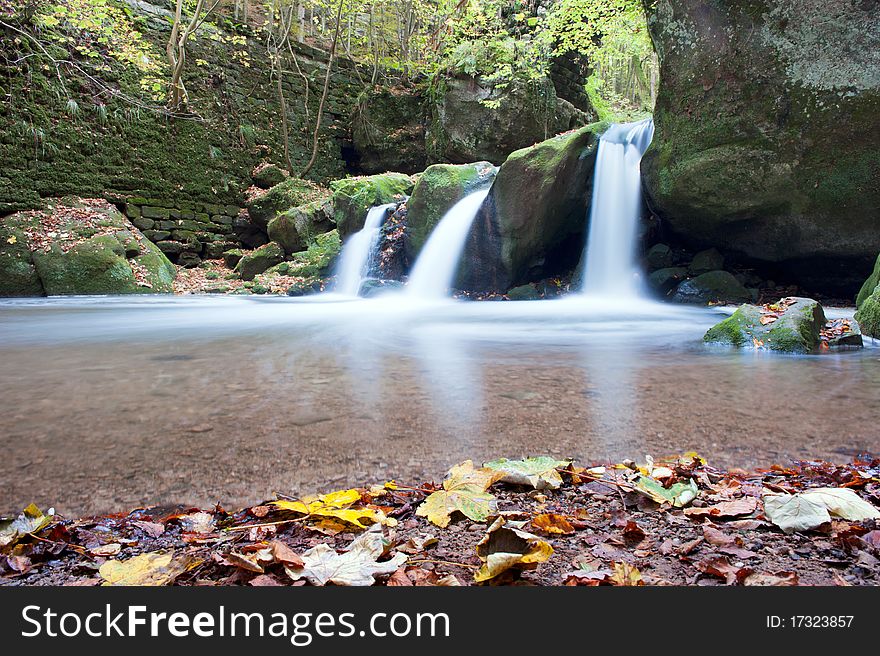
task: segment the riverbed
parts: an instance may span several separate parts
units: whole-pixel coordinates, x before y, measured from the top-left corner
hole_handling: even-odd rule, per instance
[[[701,335],[731,309],[705,309],[641,301],[596,299],[580,296],[540,302],[421,302],[401,297],[356,300],[324,295],[305,299],[215,296],[165,296],[0,300],[0,431],[5,449],[0,464],[0,512],[14,512],[30,502],[72,516],[163,503],[236,506],[255,503],[276,493],[298,495],[369,482],[435,480],[458,461],[546,454],[592,462],[694,451],[722,467],[756,467],[803,457],[845,461],[862,451],[880,452],[877,400],[880,389],[880,350],[870,342],[864,350],[798,357],[706,347]],[[826,310],[829,316],[851,316],[852,310]]]

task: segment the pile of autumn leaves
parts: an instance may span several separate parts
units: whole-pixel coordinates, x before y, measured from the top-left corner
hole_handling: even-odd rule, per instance
[[[413,512],[442,530],[459,514],[488,527],[475,548],[481,565],[474,567],[473,580],[477,583],[513,578],[521,571],[535,569],[554,555],[551,539],[588,527],[586,516],[499,510],[495,491],[506,485],[532,490],[531,495],[544,496],[562,486],[598,483],[627,495],[639,495],[659,510],[677,508],[694,519],[708,518],[771,523],[786,533],[815,529],[836,519],[858,522],[880,519],[879,510],[852,489],[879,482],[877,467],[848,466],[846,480],[835,486],[816,487],[806,483],[777,484],[778,476],[764,477],[763,483],[743,483],[731,476],[720,476],[693,453],[662,463],[648,462],[640,467],[629,461],[615,466],[586,468],[546,456],[515,460],[499,459],[476,467],[470,460],[451,468],[440,486],[409,487],[390,482],[368,489],[350,489],[302,499],[279,498],[236,513],[197,511],[165,518],[163,524],[135,512],[125,518],[107,519],[108,541],[84,544],[73,537],[79,524],[41,513],[33,504],[16,518],[0,522],[0,564],[5,575],[20,575],[37,566],[38,557],[58,556],[68,549],[95,562],[103,585],[168,585],[209,565],[234,568],[248,574],[250,585],[278,585],[278,578],[267,573],[282,571],[292,584],[367,586],[380,580],[392,585],[459,585],[459,579],[416,566],[427,561],[425,551],[437,538],[421,533],[404,541],[392,539],[399,518]],[[600,572],[573,572],[563,581],[570,585],[641,585],[639,570],[621,561]],[[299,553],[277,538],[277,530],[293,525],[303,526],[316,535],[335,536],[341,533],[356,533],[356,537],[340,550],[322,541]],[[140,548],[137,539],[114,537],[113,528],[139,531],[153,538],[161,538],[169,521],[180,525],[187,550]],[[780,479],[795,481],[800,472],[793,470]]]

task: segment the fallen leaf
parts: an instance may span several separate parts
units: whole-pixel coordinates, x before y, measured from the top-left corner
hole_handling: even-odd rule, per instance
[[[17,241],[17,239],[15,235],[13,235],[6,239],[7,243],[11,245],[16,243]]]
[[[117,555],[122,550],[122,545],[118,543],[111,543],[109,544],[99,546],[90,550],[90,554],[97,556],[104,556],[104,557]]]
[[[261,574],[248,581],[248,585],[256,587],[274,587],[283,586],[283,584],[274,577],[270,575]]]
[[[297,581],[304,578],[314,585],[321,586],[329,583],[345,586],[369,586],[375,584],[375,576],[382,574],[389,574],[397,570],[407,559],[406,554],[396,554],[387,562],[377,562],[384,552],[385,540],[381,533],[374,530],[369,530],[355,539],[343,553],[338,553],[326,544],[318,544],[302,554],[303,566],[299,568],[285,566],[285,571],[292,580]]]
[[[428,534],[419,534],[408,539],[406,543],[398,547],[399,550],[406,553],[413,554],[422,552],[427,548],[435,544],[439,541],[436,536]]]
[[[199,561],[188,557],[176,558],[170,553],[153,552],[138,555],[124,561],[116,560],[109,560],[100,567],[99,574],[105,581],[102,585],[109,586],[162,586],[171,584],[179,576],[196,565]]]
[[[676,483],[667,488],[657,481],[647,476],[639,476],[635,486],[636,490],[646,495],[658,503],[668,503],[675,507],[684,507],[697,497],[699,491],[694,479],[689,479],[688,483]]]
[[[637,568],[625,562],[615,562],[613,565],[613,571],[610,578],[613,585],[622,586],[641,586],[645,585],[640,572]]]
[[[546,456],[541,456],[517,460],[510,460],[503,458],[485,463],[482,467],[502,472],[503,476],[497,480],[511,484],[528,485],[538,490],[547,489],[558,489],[562,483],[562,477],[556,469],[568,465],[570,461],[562,461]]]
[[[860,521],[868,519],[880,519],[880,511],[862,498],[853,490],[849,488],[814,488],[801,493],[800,496],[823,504],[831,515],[850,521]]]
[[[706,559],[695,564],[696,568],[707,574],[725,579],[726,585],[732,585],[743,580],[747,576],[753,571],[743,567],[738,567],[730,563],[726,557],[719,556]]]
[[[305,497],[300,500],[274,500],[270,505],[280,510],[290,512],[307,519],[314,519],[318,528],[330,534],[336,533],[347,527],[353,527],[359,529],[364,529],[373,524],[382,523],[385,519],[384,513],[377,509],[360,506],[361,494],[357,489],[349,489],[322,495]],[[344,526],[337,526],[341,522]]]
[[[486,469],[474,469],[472,461],[468,460],[450,469],[443,483],[443,489],[432,493],[417,509],[416,514],[424,517],[441,528],[448,526],[453,512],[460,512],[474,521],[483,522],[497,509],[497,502],[495,497],[487,492],[487,488],[503,476],[503,472]]]
[[[304,566],[304,562],[301,557],[285,544],[277,540],[270,543],[272,556],[275,562],[298,567]]]
[[[215,529],[215,522],[214,518],[210,513],[202,512],[197,512],[188,515],[184,515],[178,518],[185,531],[198,534],[211,534]]]
[[[567,535],[573,534],[575,530],[571,523],[563,515],[548,513],[536,515],[531,521],[536,528],[548,534]]]
[[[16,542],[28,533],[33,533],[43,528],[51,522],[52,515],[44,515],[35,504],[29,504],[16,518],[0,520],[0,547],[4,547]]]
[[[684,514],[688,516],[710,516],[714,518],[727,518],[751,514],[757,510],[757,498],[748,496],[735,500],[722,502],[711,506],[699,508],[695,507],[690,507],[683,510]]]
[[[515,527],[512,522],[508,527],[505,517],[498,517],[488,529],[486,534],[476,545],[477,554],[484,563],[475,576],[475,581],[482,582],[489,580],[510,569],[521,570],[533,569],[550,558],[553,553],[553,548],[549,543],[532,534]]]
[[[797,494],[792,495],[780,494],[767,494],[762,497],[765,514],[774,524],[788,534],[798,531],[811,530],[832,520],[824,504],[818,501],[803,497]]]
[[[788,572],[772,574],[756,573],[748,574],[743,580],[743,585],[748,586],[795,586],[799,585],[798,577],[796,573],[792,572]]]
[[[159,523],[144,521],[132,521],[132,524],[143,531],[152,538],[158,537],[165,532],[165,526]]]

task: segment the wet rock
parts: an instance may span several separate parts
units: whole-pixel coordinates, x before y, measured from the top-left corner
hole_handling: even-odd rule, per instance
[[[412,191],[412,195],[407,204],[407,226],[408,230],[407,255],[414,261],[432,230],[448,210],[466,195],[489,186],[494,178],[497,170],[490,162],[485,161],[469,164],[456,165],[440,164],[429,166],[419,178]]]
[[[404,288],[404,284],[400,281],[390,280],[368,279],[363,282],[359,291],[359,295],[365,298],[379,296],[391,292],[398,291]]]
[[[375,206],[403,200],[413,189],[413,182],[410,176],[399,173],[385,173],[385,174],[339,180],[330,184],[333,194],[333,216],[341,238],[343,238],[362,229],[368,210]]]
[[[665,269],[673,266],[675,258],[671,248],[667,245],[662,243],[653,245],[647,252],[645,258],[649,272]]]
[[[716,248],[711,248],[699,252],[695,255],[688,267],[688,271],[691,275],[696,276],[709,272],[723,269],[724,265],[724,257]]]
[[[855,314],[855,318],[864,334],[874,338],[880,338],[880,285],[862,302]]]
[[[204,247],[204,255],[205,259],[218,259],[224,256],[227,251],[237,248],[235,242],[221,241],[213,241],[215,242],[206,243]]]
[[[704,341],[708,343],[750,348],[756,347],[792,353],[811,353],[819,347],[821,330],[825,327],[826,321],[823,309],[817,301],[807,298],[793,297],[780,301],[778,305],[785,305],[785,311],[774,313],[779,316],[775,321],[767,322],[768,313],[758,306],[745,304],[739,307],[731,316],[712,327],[704,336]]]
[[[582,253],[586,218],[590,200],[598,137],[606,125],[596,123],[512,153],[500,168],[491,189],[476,218],[464,254],[463,270],[458,287],[472,291],[502,291],[535,280],[569,272],[574,269]]]
[[[880,248],[880,169],[877,165],[880,133],[875,126],[880,104],[880,2],[778,0],[713,2],[659,0],[646,4],[649,29],[661,63],[659,91],[654,114],[656,133],[641,165],[646,191],[653,209],[673,236],[695,249],[715,246],[765,265],[805,287],[831,294],[855,295]],[[859,43],[853,51],[828,44]]]
[[[242,256],[235,268],[242,280],[248,281],[253,280],[255,276],[266,271],[284,260],[284,251],[280,245],[274,242],[270,243]]]
[[[201,264],[202,260],[198,254],[191,252],[182,252],[177,259],[177,264],[186,268],[196,268]]]
[[[880,283],[880,255],[878,255],[874,265],[874,268],[870,276],[864,282],[856,298],[856,306],[861,307],[865,300],[872,295]]]
[[[310,284],[322,282],[330,273],[333,263],[341,249],[341,242],[337,230],[333,230],[316,237],[314,241],[307,250],[293,254],[288,261],[281,262],[266,270],[267,275],[277,274],[301,278]]]
[[[224,252],[222,256],[226,266],[234,269],[245,254],[244,250],[238,249],[231,249]]]
[[[684,281],[679,284],[672,298],[673,302],[705,304],[712,302],[720,302],[731,303],[755,300],[752,293],[741,284],[731,273],[724,271],[712,271]]]
[[[665,295],[680,284],[679,283],[687,278],[688,270],[683,267],[670,267],[656,270],[648,276],[648,282],[652,289],[664,295]]]
[[[530,300],[541,300],[541,295],[534,285],[526,284],[508,290],[506,295],[511,300],[527,301]]]

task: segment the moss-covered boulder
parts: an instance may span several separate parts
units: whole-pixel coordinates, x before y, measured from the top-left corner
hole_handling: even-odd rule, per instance
[[[874,291],[866,298],[865,298],[855,314],[855,318],[861,328],[862,333],[871,337],[880,339],[880,286],[874,288]]]
[[[687,279],[688,273],[687,268],[681,267],[666,267],[653,272],[648,277],[648,285],[655,291],[663,295],[667,295],[671,291],[677,287],[681,282]]]
[[[653,272],[667,268],[672,267],[675,261],[675,257],[671,248],[665,244],[659,243],[652,246],[647,252],[645,256],[645,260],[648,271]]]
[[[503,291],[529,282],[571,271],[576,265],[583,251],[585,227],[591,194],[596,152],[600,135],[606,124],[596,123],[512,153],[500,167],[489,193],[475,220],[464,254],[462,270],[457,287],[475,291]]]
[[[324,188],[311,181],[298,178],[290,177],[266,191],[260,191],[250,197],[246,204],[251,221],[261,228],[266,229],[270,221],[278,214],[313,201],[323,199],[329,196],[329,192]]]
[[[794,353],[811,353],[819,347],[821,331],[826,326],[826,319],[821,305],[813,299],[792,297],[780,301],[773,306],[775,310],[753,305],[743,304],[729,317],[709,329],[703,338],[706,343],[719,344],[749,348],[759,348]]]
[[[880,256],[878,254],[873,271],[863,284],[856,298],[856,306],[860,307],[868,297],[872,295],[880,283]]]
[[[343,238],[363,228],[367,212],[371,207],[401,200],[413,190],[413,181],[410,176],[399,173],[384,173],[386,174],[343,179],[332,182],[330,186],[333,192],[334,219],[341,237]]]
[[[653,207],[671,234],[695,249],[714,246],[781,273],[807,287],[834,294],[855,295],[880,247],[880,133],[876,126],[880,108],[880,7],[877,2],[778,0],[659,0],[645,3],[650,32],[661,63],[659,92],[655,110],[655,137],[641,163],[646,191]]]
[[[694,257],[688,266],[688,272],[692,275],[696,276],[709,272],[723,269],[724,265],[724,257],[715,247],[698,252]]]
[[[485,161],[469,164],[458,165],[440,164],[429,166],[419,178],[412,191],[412,195],[407,204],[407,221],[408,235],[407,248],[408,256],[414,260],[433,229],[447,211],[460,200],[472,192],[488,187],[494,178],[497,170],[490,162]]]
[[[266,162],[257,166],[252,173],[253,184],[262,189],[267,190],[283,182],[289,177],[289,173],[285,170],[274,164]]]
[[[278,243],[271,242],[241,257],[235,268],[242,280],[248,281],[253,280],[255,276],[264,272],[283,261],[285,255],[284,250]]]
[[[352,123],[352,140],[356,156],[355,167],[365,174],[376,174],[388,171],[396,171],[413,174],[424,170],[427,163],[425,140],[425,110],[422,89],[418,87],[390,87],[382,86],[364,92],[358,100]]]
[[[113,206],[104,201],[67,198],[42,211],[22,212],[5,217],[0,224],[0,296],[71,295],[146,293],[172,293],[176,269],[159,249],[136,228]]]
[[[306,288],[316,283],[321,283],[330,275],[332,266],[341,249],[341,241],[337,230],[333,230],[317,236],[307,250],[295,254],[287,261],[279,263],[266,271],[266,276],[277,275],[292,277],[298,279],[299,286]]]
[[[713,302],[736,303],[756,300],[751,292],[746,288],[730,272],[718,270],[705,273],[680,283],[672,297],[673,301],[683,303],[705,304]]]
[[[500,84],[485,77],[461,75],[439,79],[430,93],[429,118],[426,140],[429,159],[433,161],[463,163],[486,160],[499,165],[514,151],[590,122],[592,117],[568,102],[557,97],[553,82],[547,77],[527,80],[518,79]]]
[[[328,199],[321,199],[288,210],[279,214],[268,223],[267,232],[270,239],[282,246],[286,253],[291,254],[304,250],[313,242],[317,235],[329,231],[332,227],[332,205]]]

